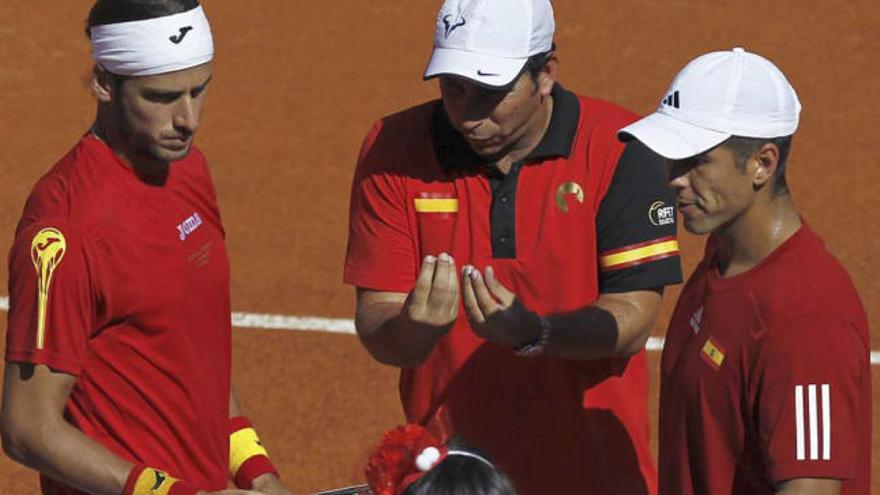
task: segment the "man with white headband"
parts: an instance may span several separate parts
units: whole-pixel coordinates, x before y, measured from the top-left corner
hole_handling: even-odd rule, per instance
[[[868,494],[870,490],[871,447],[871,386],[869,333],[866,314],[848,274],[796,210],[784,175],[792,137],[798,127],[801,103],[785,75],[769,60],[740,48],[703,55],[690,62],[674,79],[657,112],[619,131],[623,140],[637,139],[668,159],[669,186],[675,196],[686,228],[694,234],[710,234],[704,257],[681,294],[667,334],[661,368],[660,441],[660,493],[680,495],[739,494]]]
[[[493,458],[511,476],[520,494],[656,494],[656,471],[649,445],[645,345],[659,309],[664,286],[681,281],[674,210],[665,182],[664,161],[641,145],[622,146],[615,131],[638,116],[610,103],[576,95],[557,83],[559,64],[553,42],[555,21],[549,0],[446,0],[437,16],[432,54],[424,78],[438,78],[441,98],[377,121],[364,142],[353,186],[345,281],[357,288],[356,327],[363,344],[378,361],[401,368],[401,397],[408,422],[425,424],[444,439],[457,433]]]
[[[228,259],[214,189],[204,156],[193,144],[212,71],[213,45],[209,23],[197,0],[98,0],[89,14],[88,31],[95,63],[91,88],[98,102],[94,127],[34,187],[17,228],[10,256],[10,303],[2,416],[4,450],[14,459],[41,472],[43,494],[152,495],[194,495],[198,493],[248,493],[287,494],[253,428],[239,410],[231,385],[231,336]],[[250,491],[226,491],[230,481]]]

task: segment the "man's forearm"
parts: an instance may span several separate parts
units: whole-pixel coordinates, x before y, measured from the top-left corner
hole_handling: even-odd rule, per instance
[[[838,495],[840,492],[841,482],[837,479],[805,478],[799,478],[786,481],[779,486],[775,495]]]
[[[4,425],[4,449],[11,458],[48,476],[85,492],[100,495],[121,495],[129,474],[133,466],[62,420],[34,422],[31,426],[11,428]]]
[[[356,327],[361,341],[375,359],[384,364],[405,368],[417,366],[426,359],[443,333],[438,333],[429,327],[415,323],[402,313],[402,304],[390,302],[376,302],[359,309],[356,318]]]
[[[559,357],[578,360],[588,360],[631,356],[643,349],[657,315],[660,299],[660,295],[652,291],[645,291],[637,297],[612,295],[602,297],[594,304],[569,313],[553,315],[548,317],[551,328],[546,349],[547,354]]]

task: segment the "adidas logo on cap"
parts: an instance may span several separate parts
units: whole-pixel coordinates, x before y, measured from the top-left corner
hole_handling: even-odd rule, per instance
[[[662,102],[663,105],[669,106],[673,107],[677,109],[680,108],[679,91],[677,90],[667,96]]]

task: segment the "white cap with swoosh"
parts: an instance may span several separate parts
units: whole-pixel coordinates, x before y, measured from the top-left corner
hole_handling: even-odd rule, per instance
[[[457,75],[487,86],[503,88],[514,82],[523,69],[529,57],[551,50],[555,26],[553,10],[549,0],[446,0],[440,10],[437,17],[433,52],[424,75],[425,80],[444,75]]]

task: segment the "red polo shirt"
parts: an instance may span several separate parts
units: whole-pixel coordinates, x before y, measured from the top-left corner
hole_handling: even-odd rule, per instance
[[[424,255],[450,252],[458,265],[493,266],[500,281],[516,293],[526,306],[544,315],[574,310],[595,302],[601,292],[626,292],[680,282],[673,203],[665,186],[665,163],[636,143],[625,151],[614,135],[637,116],[603,101],[574,96],[557,85],[553,92],[553,115],[544,137],[527,158],[515,164],[507,175],[497,174],[474,154],[450,125],[440,102],[431,102],[380,120],[365,139],[354,181],[345,282],[359,287],[390,292],[410,292]],[[544,356],[532,359],[516,357],[511,349],[484,341],[472,334],[463,309],[452,331],[440,340],[424,364],[402,371],[400,387],[406,418],[462,437],[488,453],[511,475],[522,494],[573,493],[655,493],[656,473],[648,446],[647,373],[643,352],[630,359],[577,362]]]
[[[871,387],[869,334],[865,312],[847,273],[827,250],[821,240],[804,224],[800,230],[751,271],[724,279],[717,272],[717,252],[711,237],[705,256],[682,293],[668,331],[661,366],[660,455],[660,492],[678,495],[704,494],[774,494],[781,482],[795,478],[835,478],[843,480],[841,494],[868,494],[870,489],[871,443]]]
[[[227,487],[228,469],[228,408],[230,392],[231,340],[228,260],[213,185],[202,153],[195,149],[183,160],[172,163],[163,183],[146,184],[104,144],[92,135],[86,136],[34,186],[17,229],[9,260],[10,305],[6,353],[7,361],[42,364],[77,377],[65,410],[67,421],[122,458],[158,468],[208,491]],[[80,493],[49,478],[42,477],[43,493],[74,494]]]

